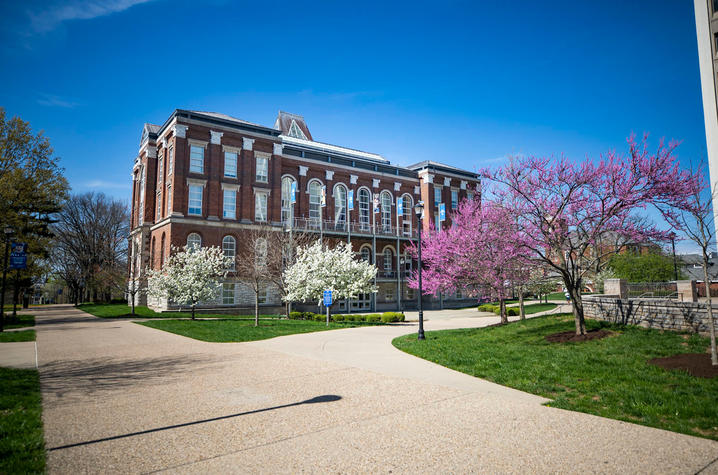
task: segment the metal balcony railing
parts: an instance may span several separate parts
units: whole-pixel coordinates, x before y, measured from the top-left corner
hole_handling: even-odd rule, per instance
[[[319,219],[307,218],[294,218],[284,223],[285,230],[291,228],[298,231],[322,232],[327,233],[340,233],[345,234],[350,232],[354,234],[385,236],[411,238],[413,239],[417,237],[417,233],[415,229],[410,229],[407,227],[398,227],[378,224],[351,222],[327,220],[320,221]]]

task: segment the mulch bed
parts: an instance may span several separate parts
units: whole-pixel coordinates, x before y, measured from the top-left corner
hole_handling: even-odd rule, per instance
[[[578,342],[600,339],[610,336],[613,332],[603,329],[598,330],[592,330],[583,335],[576,335],[575,331],[569,331],[552,334],[545,337],[548,342],[555,343]]]
[[[648,363],[668,370],[673,369],[682,369],[687,371],[692,375],[696,377],[711,378],[718,376],[718,366],[713,366],[711,362],[711,358],[709,353],[692,353],[688,354],[679,354],[668,357],[651,359]]]

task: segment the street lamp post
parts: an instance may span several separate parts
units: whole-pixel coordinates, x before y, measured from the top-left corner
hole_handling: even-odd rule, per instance
[[[6,277],[8,264],[10,243],[10,238],[14,231],[11,227],[7,227],[4,229],[5,241],[5,249],[4,262],[2,276],[2,283],[0,297],[0,332],[4,331],[4,305],[6,285]]]
[[[420,200],[414,207],[414,210],[417,217],[418,243],[418,311],[419,319],[418,340],[424,340],[425,338],[423,326],[423,318],[422,295],[423,291],[422,284],[422,273],[421,250],[421,233],[423,225],[422,220],[424,205]]]

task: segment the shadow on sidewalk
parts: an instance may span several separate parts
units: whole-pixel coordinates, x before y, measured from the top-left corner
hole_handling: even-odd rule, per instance
[[[199,371],[219,360],[208,355],[196,355],[194,356],[141,358],[126,360],[119,360],[111,358],[101,358],[50,362],[40,366],[40,381],[44,392],[51,393],[58,398],[62,398],[68,394],[75,393],[91,394],[106,391],[114,391],[126,387],[144,384],[151,384],[159,380],[166,380],[174,374],[182,374],[191,371]]]
[[[233,414],[167,426],[113,436],[55,447],[49,448],[48,451],[53,451],[98,443],[152,433],[206,423],[253,414],[274,410],[307,404],[312,404],[330,402],[334,402],[343,398],[337,395],[322,395],[303,401],[249,411]]]

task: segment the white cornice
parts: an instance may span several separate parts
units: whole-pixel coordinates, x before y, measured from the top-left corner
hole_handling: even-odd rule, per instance
[[[187,140],[190,145],[198,146],[204,148],[205,149],[208,143],[209,142],[205,141],[191,138],[187,139]]]
[[[350,171],[355,173],[359,172],[394,180],[395,179],[405,180],[413,182],[419,182],[418,178],[399,176],[395,174],[391,174],[372,170],[366,170],[355,167],[334,163],[330,163],[323,161],[283,154],[282,158],[296,161],[305,162],[318,165],[320,168],[325,169],[328,167]]]
[[[223,135],[223,132],[220,132],[212,130],[210,132],[210,142],[213,144],[221,144],[221,139]]]
[[[243,137],[243,149],[250,150],[252,150],[253,149],[254,139]]]
[[[221,186],[222,190],[239,191],[241,185],[237,184],[221,183]]]
[[[190,177],[186,178],[187,186],[194,185],[199,185],[205,187],[207,183],[207,179],[188,178]]]

